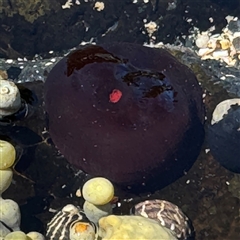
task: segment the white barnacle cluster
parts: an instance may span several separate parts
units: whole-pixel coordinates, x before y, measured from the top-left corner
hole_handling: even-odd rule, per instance
[[[200,56],[202,60],[210,59],[214,59],[225,63],[230,66],[234,66],[240,59],[240,19],[228,16],[227,19],[228,23],[226,27],[222,29],[222,33],[214,34],[210,33],[215,29],[212,28],[205,32],[199,33],[196,38],[195,43],[198,49],[197,52],[198,56]]]
[[[147,23],[144,23],[144,26],[150,38],[152,35],[154,35],[152,34],[158,30],[158,24],[157,26],[156,22],[151,21]],[[146,22],[145,19],[144,22]]]
[[[104,10],[105,4],[104,6],[104,2],[99,2],[98,0],[96,3],[95,1],[94,9],[98,10],[96,11],[100,11]]]
[[[0,140],[0,180],[1,178],[0,185],[0,239],[3,240],[15,240],[13,239],[20,240],[44,240],[44,236],[37,232],[31,232],[26,234],[20,230],[21,215],[20,210],[18,204],[14,201],[10,199],[3,199],[2,196],[3,192],[10,186],[13,176],[13,172],[12,168],[16,159],[16,150],[12,144],[4,140]]]

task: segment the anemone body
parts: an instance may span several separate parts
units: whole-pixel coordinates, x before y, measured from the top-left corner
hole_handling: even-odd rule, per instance
[[[203,127],[204,117],[204,108],[202,100],[202,91],[195,76],[190,69],[176,60],[171,54],[164,50],[145,47],[136,44],[124,43],[109,43],[102,45],[88,45],[72,52],[57,63],[48,76],[45,85],[45,101],[49,122],[49,131],[54,143],[68,161],[84,171],[94,176],[102,176],[129,189],[146,189],[162,187],[175,180],[182,175],[184,171],[189,169],[198,156],[203,141],[204,133]]]

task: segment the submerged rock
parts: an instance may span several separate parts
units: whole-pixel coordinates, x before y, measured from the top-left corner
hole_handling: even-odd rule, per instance
[[[212,121],[212,125],[209,125],[208,130],[207,138],[210,150],[215,159],[223,166],[229,170],[240,174],[240,150],[239,152],[240,146],[240,98],[235,98],[237,99],[232,99],[226,100],[217,105],[217,106],[213,113]]]
[[[68,161],[91,175],[105,177],[116,183],[129,188],[140,187],[140,192],[144,189],[158,188],[170,183],[182,175],[184,171],[189,169],[198,156],[204,136],[203,124],[204,120],[204,109],[202,99],[202,92],[197,80],[192,71],[178,61],[165,50],[145,47],[136,44],[118,43],[99,46],[89,45],[74,51],[64,58],[52,69],[45,83],[45,105],[49,118],[49,132],[56,146]]]

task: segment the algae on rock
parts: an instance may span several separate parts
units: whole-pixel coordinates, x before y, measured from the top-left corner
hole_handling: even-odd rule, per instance
[[[48,1],[50,0],[16,0],[12,1],[3,1],[0,6],[0,18],[2,18],[5,14],[5,16],[12,17],[16,14],[20,14],[19,15],[24,17],[26,21],[32,23],[38,18],[44,15],[51,10],[56,10],[60,9],[60,4],[58,3],[54,0]]]

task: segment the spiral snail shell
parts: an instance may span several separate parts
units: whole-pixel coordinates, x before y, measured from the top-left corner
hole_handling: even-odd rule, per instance
[[[184,240],[194,239],[193,238],[194,232],[193,227],[189,219],[182,211],[178,206],[170,202],[163,200],[156,199],[152,200],[147,200],[143,202],[141,202],[135,205],[131,210],[132,213],[136,215],[141,216],[152,219],[157,221],[163,226],[169,229],[177,239]]]
[[[78,207],[75,206],[71,204],[68,204],[59,211],[52,219],[47,225],[47,231],[46,236],[48,240],[57,240],[55,239],[62,240],[93,240],[96,238],[97,232],[97,228],[95,224],[88,220],[86,216],[82,210]]]

